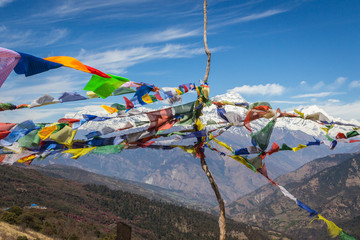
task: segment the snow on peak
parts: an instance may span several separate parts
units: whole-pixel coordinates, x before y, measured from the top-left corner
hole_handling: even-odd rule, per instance
[[[246,100],[237,92],[232,89],[230,90],[228,90],[227,93],[220,95],[215,96],[211,99],[214,101],[222,101],[226,100],[232,102],[238,102],[236,103],[246,102]]]

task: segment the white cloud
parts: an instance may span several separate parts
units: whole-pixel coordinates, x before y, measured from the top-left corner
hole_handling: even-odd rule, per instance
[[[332,95],[346,94],[344,93],[346,92],[321,92],[317,93],[303,94],[302,94],[290,97],[293,98],[303,98],[320,97],[326,97]]]
[[[304,85],[308,82],[304,81],[301,81],[300,84],[302,85]]]
[[[347,79],[346,77],[338,77],[335,81],[336,84],[340,85],[344,83]]]
[[[334,104],[336,103],[330,104],[320,105],[318,106],[322,108],[326,111],[332,116],[341,118],[345,120],[349,120],[353,119],[360,120],[360,111],[357,110],[360,109],[360,101],[350,103],[346,104]]]
[[[126,68],[142,62],[144,62],[155,59],[189,58],[196,55],[203,54],[204,52],[203,48],[193,47],[189,45],[173,44],[168,44],[161,47],[135,47],[127,49],[121,49],[109,50],[104,52],[96,53],[90,53],[84,50],[81,51],[78,57],[80,59],[86,64],[93,67],[104,70],[106,72],[120,73],[124,73]]]
[[[340,102],[340,100],[336,99],[328,99],[329,102],[336,103]]]
[[[350,88],[356,88],[360,87],[360,81],[359,80],[356,80],[352,81],[349,85]]]
[[[246,85],[239,87],[235,87],[234,89],[228,90],[228,92],[235,93],[237,93],[247,95],[280,95],[284,92],[285,88],[282,86],[278,84],[268,84],[264,85],[260,84],[261,85],[254,85],[252,86]]]
[[[2,7],[6,5],[7,4],[11,3],[13,0],[0,0],[0,7]]]

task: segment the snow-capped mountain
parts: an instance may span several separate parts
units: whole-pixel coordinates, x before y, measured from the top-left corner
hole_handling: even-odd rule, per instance
[[[71,165],[98,173],[135,181],[147,183],[174,190],[182,191],[193,196],[195,201],[202,201],[207,198],[215,204],[217,203],[207,179],[202,170],[198,160],[179,149],[165,151],[143,148],[145,149],[127,150],[117,155],[95,155],[89,154],[75,161],[67,157],[62,157],[56,160],[49,160],[54,163]],[[267,183],[265,179],[249,170],[239,163],[230,158],[223,158],[217,153],[206,149],[205,154],[210,169],[213,173],[223,196],[226,201],[232,201],[246,194]],[[270,177],[273,178],[291,171],[316,158],[325,156],[333,153],[350,152],[354,144],[340,144],[332,151],[325,145],[309,147],[298,152],[288,151],[282,151],[267,157],[265,161]],[[320,129],[321,125],[312,121],[299,118],[278,118],[269,143],[275,142],[279,144],[285,143],[292,147],[312,141],[314,137],[320,140],[326,139],[324,132]],[[134,115],[124,118],[116,118],[116,114],[110,114],[101,108],[92,106],[71,115],[66,115],[67,118],[82,118],[82,114],[91,114],[104,117],[115,117],[104,122],[88,122],[79,129],[85,132],[98,130],[106,126],[116,129],[121,128],[129,122],[134,126],[135,122],[148,121],[146,114],[137,115],[136,109],[128,112]],[[251,146],[251,138],[247,129],[243,127],[232,127],[220,136],[219,140],[226,142],[234,149]],[[297,109],[306,115],[320,112],[331,121],[335,121],[360,125],[357,121],[349,122],[334,118],[323,110],[314,105],[307,107],[301,107]],[[224,122],[222,118],[218,116],[216,106],[212,105],[203,109],[203,114],[201,118],[204,123],[211,120],[218,122]],[[230,102],[243,103],[247,101],[237,93],[229,92],[222,95],[215,96],[211,100],[218,101],[226,100]],[[233,112],[239,115],[244,119],[248,109],[241,107],[228,105],[224,107],[227,112]],[[333,137],[339,132],[352,131],[352,126],[336,126],[329,133]],[[251,122],[251,127],[256,131],[264,127],[269,120],[262,119]],[[153,111],[153,109],[144,109],[140,111]]]

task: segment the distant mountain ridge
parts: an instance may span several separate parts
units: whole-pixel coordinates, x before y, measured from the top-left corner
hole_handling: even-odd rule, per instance
[[[212,206],[212,205],[204,201],[201,205],[185,193],[180,191],[170,190],[162,188],[149,184],[143,183],[111,177],[101,175],[94,173],[78,168],[70,166],[62,165],[49,165],[45,166],[35,165],[30,167],[36,170],[51,177],[67,179],[73,181],[85,184],[94,184],[107,186],[111,189],[116,190],[120,190],[143,196],[149,199],[154,199],[154,200],[167,202],[191,208],[202,209],[207,209]]]
[[[360,168],[360,153],[344,154],[331,155],[327,157],[311,161],[295,171],[278,178],[274,181],[283,186],[298,199],[317,211],[322,215],[328,218],[353,236],[359,238],[360,236]],[[278,189],[270,185],[266,185],[253,192],[235,201],[227,206],[228,214],[234,219],[240,221],[249,222],[268,229],[274,229],[288,234],[295,239],[328,239],[323,222],[316,221],[309,226],[310,220],[307,213],[299,208],[290,200],[284,197]]]

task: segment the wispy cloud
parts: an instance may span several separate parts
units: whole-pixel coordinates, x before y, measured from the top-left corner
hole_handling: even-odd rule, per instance
[[[14,1],[12,0],[0,0],[0,7],[4,7],[5,5],[10,3]]]
[[[239,87],[235,87],[234,89],[228,90],[228,92],[239,93],[239,94],[250,95],[272,95],[270,96],[276,95],[280,95],[284,92],[285,88],[279,84],[268,84],[264,85],[260,84],[261,85],[254,85],[252,86],[246,85]]]
[[[232,18],[228,20],[224,20],[221,22],[213,25],[212,28],[217,28],[229,25],[231,25],[246,22],[258,20],[280,14],[289,11],[286,9],[271,9],[259,13],[255,13],[245,16],[234,18],[233,16]]]
[[[202,47],[194,47],[190,45],[174,44],[168,44],[164,46],[148,47],[135,47],[127,49],[121,49],[109,50],[104,52],[96,53],[87,52],[86,50],[82,50],[78,58],[88,65],[101,69],[105,71],[117,73],[117,74],[125,72],[126,68],[142,62],[144,62],[155,59],[163,59],[184,58],[188,58],[192,57],[196,55],[203,54],[204,51]]]
[[[65,38],[68,34],[68,30],[63,28],[61,29],[52,29],[49,31],[41,32],[32,30],[22,31],[12,31],[4,27],[3,32],[7,34],[2,37],[0,35],[0,45],[10,48],[18,47],[31,46],[48,46],[60,41],[61,39]],[[1,25],[0,27],[0,33],[1,31]]]
[[[321,92],[317,93],[302,94],[294,96],[290,97],[292,98],[305,98],[320,97],[324,97],[336,95],[343,94],[345,94],[345,92]]]
[[[48,35],[46,40],[45,38],[44,45],[46,46],[51,45],[57,42],[62,39],[68,35],[68,30],[66,29],[53,29]]]
[[[89,20],[99,18],[107,18],[116,10],[116,14],[118,17],[127,18],[132,17],[132,15],[144,15],[141,13],[137,13],[133,11],[128,11],[127,7],[131,6],[140,9],[139,4],[143,4],[150,1],[146,0],[109,0],[105,1],[91,0],[79,0],[77,1],[57,1],[61,4],[50,9],[43,11],[37,13],[28,17],[28,21],[39,21],[42,19],[46,19],[50,22],[57,22],[72,19],[78,18],[85,15],[89,15]],[[92,13],[101,11],[104,14],[91,15]],[[145,15],[149,16],[149,12],[145,12]]]
[[[359,80],[356,80],[352,81],[349,85],[350,88],[359,88],[360,86],[360,81]]]
[[[340,100],[338,99],[328,99],[329,102],[336,103],[340,102]]]
[[[170,28],[163,31],[157,32],[152,32],[151,34],[147,33],[146,34],[142,34],[142,36],[137,36],[136,39],[138,39],[139,43],[156,43],[169,41],[178,39],[185,38],[202,35],[202,29],[188,30],[187,30],[180,28]]]

